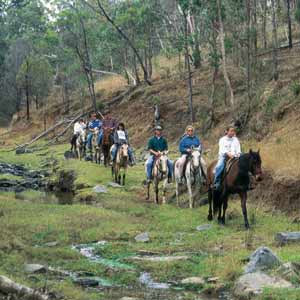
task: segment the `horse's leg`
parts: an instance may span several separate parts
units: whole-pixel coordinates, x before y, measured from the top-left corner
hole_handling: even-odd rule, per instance
[[[210,222],[213,218],[212,209],[212,200],[213,194],[211,188],[209,188],[208,193],[209,210],[208,215],[208,219]]]
[[[179,184],[176,178],[176,197],[177,205],[179,208]]]
[[[225,225],[225,220],[226,210],[228,206],[228,196],[226,196],[228,195],[224,196],[223,201],[223,213],[221,221],[222,225]]]
[[[194,204],[193,201],[193,195],[192,190],[191,179],[189,175],[190,174],[186,174],[187,187],[189,196],[189,207],[192,208],[193,208]]]
[[[159,182],[157,178],[154,178],[154,193],[155,191],[154,196],[154,203],[159,204],[159,200],[158,196],[159,188],[158,189]]]
[[[163,185],[163,197],[162,204],[166,204],[166,188],[168,180],[167,177],[165,180],[164,178]]]
[[[247,200],[247,192],[244,192],[240,194],[241,200],[241,205],[244,218],[244,224],[246,229],[249,229],[250,227],[248,220],[247,213],[247,208],[246,204]]]

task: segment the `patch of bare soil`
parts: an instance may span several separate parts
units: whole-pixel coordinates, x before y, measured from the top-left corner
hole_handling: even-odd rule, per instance
[[[265,203],[269,206],[284,212],[294,215],[299,214],[300,208],[300,178],[298,177],[277,176],[273,176],[271,172],[265,172],[263,181],[259,183],[254,191],[253,190],[252,196],[254,200]]]

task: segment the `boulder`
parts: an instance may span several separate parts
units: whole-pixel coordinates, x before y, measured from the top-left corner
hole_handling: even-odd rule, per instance
[[[84,287],[94,287],[99,286],[99,280],[95,279],[97,278],[89,277],[79,277],[74,279],[74,283],[75,283]]]
[[[237,281],[234,286],[233,290],[233,294],[239,299],[249,299],[258,295],[262,293],[263,289],[267,287],[272,288],[291,288],[293,287],[291,283],[285,280],[276,277],[272,277],[264,273],[258,272],[253,272],[255,273],[250,273],[242,275]]]
[[[196,230],[199,231],[204,231],[208,230],[212,228],[212,225],[210,224],[202,224],[204,225],[200,225],[196,227]]]
[[[93,189],[94,192],[97,193],[106,193],[108,192],[106,187],[100,185],[96,185]]]
[[[281,232],[276,234],[275,239],[277,241],[282,245],[288,243],[300,242],[300,232]]]
[[[46,273],[47,271],[47,267],[39,264],[26,264],[25,267],[25,272],[28,273],[32,274],[35,273]]]
[[[266,247],[260,247],[250,256],[250,260],[245,269],[245,273],[252,273],[256,272],[260,270],[267,270],[280,265],[280,261],[276,255],[272,252],[272,250]]]
[[[148,242],[150,241],[149,233],[148,232],[144,232],[144,233],[139,234],[135,237],[135,241],[138,242],[145,242],[143,243]]]
[[[117,183],[113,182],[109,182],[107,185],[107,186],[115,188],[122,188],[125,187]]]
[[[203,285],[205,284],[205,280],[201,277],[191,277],[187,278],[186,278],[182,280],[181,279],[181,284],[186,285]]]
[[[290,262],[289,262],[282,265],[278,268],[277,273],[281,275],[280,276],[289,281],[291,281],[295,279],[300,280],[300,263]]]

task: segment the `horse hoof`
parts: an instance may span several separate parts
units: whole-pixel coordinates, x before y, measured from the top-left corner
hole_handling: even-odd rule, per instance
[[[245,224],[245,229],[248,230],[250,229],[250,225],[249,224]]]

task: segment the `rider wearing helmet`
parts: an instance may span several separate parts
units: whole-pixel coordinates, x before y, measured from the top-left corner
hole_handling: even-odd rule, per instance
[[[134,164],[134,160],[133,153],[132,149],[129,144],[129,139],[127,130],[125,128],[125,124],[123,123],[119,123],[114,133],[113,140],[114,138],[114,143],[111,149],[111,161],[114,161],[116,158],[117,153],[119,146],[123,144],[127,144],[129,146],[128,149],[129,161],[130,165],[133,165]]]

